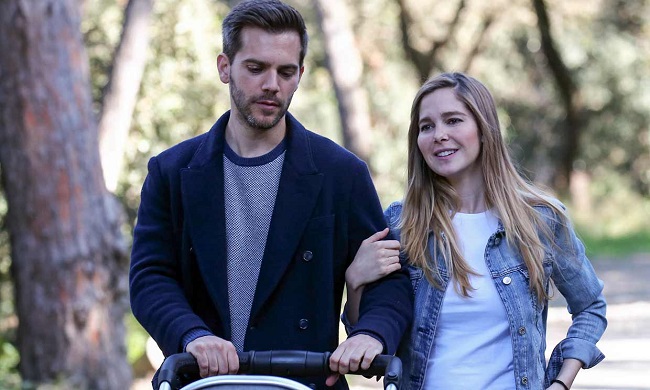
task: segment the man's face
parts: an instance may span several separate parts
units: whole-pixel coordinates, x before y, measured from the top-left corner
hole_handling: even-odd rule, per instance
[[[232,113],[245,125],[254,130],[266,130],[274,128],[283,117],[287,111],[294,93],[298,86],[303,70],[299,65],[299,59],[301,47],[298,32],[289,31],[278,33],[269,33],[262,29],[251,27],[246,27],[241,31],[242,46],[233,59],[229,59],[223,54],[219,55],[218,62],[221,81],[230,84],[231,104]]]

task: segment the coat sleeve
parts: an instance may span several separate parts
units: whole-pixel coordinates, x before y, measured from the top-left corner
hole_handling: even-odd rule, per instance
[[[555,245],[552,278],[557,288],[566,300],[569,312],[572,316],[572,322],[567,333],[567,337],[558,344],[553,353],[549,365],[549,370],[555,366],[559,369],[562,360],[568,358],[579,359],[583,364],[583,368],[591,368],[605,358],[596,345],[602,336],[607,326],[606,313],[606,303],[603,293],[603,283],[597,276],[589,260],[586,256],[584,246],[575,233],[569,221],[565,223],[556,222],[555,231]],[[553,373],[546,373],[550,381],[555,377]]]
[[[413,298],[412,289],[407,270],[404,266],[400,271],[395,272],[365,287],[360,304],[359,318],[358,322],[351,331],[350,337],[360,333],[373,335],[381,341],[385,348],[384,353],[394,354],[405,331],[412,321],[413,311]],[[363,240],[386,227],[386,223],[377,194],[367,168],[364,163],[354,181],[352,194],[349,209],[349,254],[348,265],[352,261]]]
[[[182,336],[190,330],[202,329],[209,332],[208,327],[191,309],[179,281],[181,273],[181,251],[178,247],[180,229],[175,229],[172,215],[181,211],[173,209],[170,180],[162,175],[157,158],[153,156],[148,165],[148,174],[143,185],[137,223],[134,230],[129,278],[131,307],[136,318],[159,345],[165,355],[182,352]]]

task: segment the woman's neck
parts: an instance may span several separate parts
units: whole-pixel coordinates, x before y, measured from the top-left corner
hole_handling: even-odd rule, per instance
[[[456,191],[460,201],[460,208],[458,212],[469,214],[475,214],[483,212],[487,210],[487,206],[485,200],[485,191],[482,183],[477,185],[456,187]]]

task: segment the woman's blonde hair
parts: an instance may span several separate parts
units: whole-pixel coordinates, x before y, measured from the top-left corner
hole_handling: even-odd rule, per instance
[[[435,173],[429,168],[418,146],[420,107],[423,98],[438,89],[451,88],[474,116],[482,143],[479,157],[485,185],[485,205],[494,211],[503,225],[509,245],[520,252],[530,277],[530,288],[540,301],[549,298],[544,283],[543,261],[545,250],[540,234],[547,236],[548,242],[552,242],[552,233],[533,206],[548,206],[561,218],[566,219],[564,211],[543,192],[522,178],[512,163],[502,136],[494,100],[487,88],[478,80],[460,73],[444,73],[428,80],[417,93],[413,102],[408,137],[408,180],[400,224],[402,245],[412,264],[423,269],[429,281],[440,289],[440,275],[438,269],[438,254],[441,254],[449,274],[456,282],[455,287],[459,293],[468,296],[473,289],[468,276],[475,274],[461,254],[452,223],[453,214],[460,209],[459,197],[448,181]],[[429,233],[433,233],[433,257],[427,250]]]

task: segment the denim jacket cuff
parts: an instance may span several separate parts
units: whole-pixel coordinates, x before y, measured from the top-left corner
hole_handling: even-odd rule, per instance
[[[585,370],[594,366],[604,359],[604,355],[594,344],[584,340],[576,338],[568,338],[561,341],[554,349],[550,357],[546,371],[545,377],[545,385],[548,386],[551,380],[556,378],[560,370],[565,359],[571,358],[581,361]]]
[[[566,338],[559,345],[562,351],[563,358],[566,359],[570,358],[580,360],[583,364],[583,369],[588,369],[593,367],[604,359],[605,355],[600,351],[596,345],[588,341],[576,338]]]

